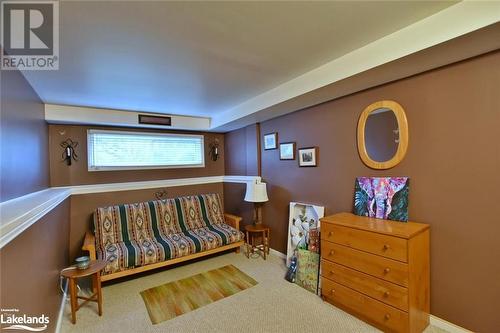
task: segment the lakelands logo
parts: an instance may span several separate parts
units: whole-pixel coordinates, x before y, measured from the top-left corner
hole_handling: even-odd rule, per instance
[[[1,68],[5,70],[57,70],[59,65],[59,3],[56,1],[2,1],[1,6],[1,43],[2,47],[1,58]]]
[[[24,330],[34,332],[40,332],[46,330],[48,326],[49,322],[49,317],[43,314],[39,316],[31,316],[24,314],[20,314],[18,309],[5,309],[1,309],[0,319],[1,329],[4,330]]]

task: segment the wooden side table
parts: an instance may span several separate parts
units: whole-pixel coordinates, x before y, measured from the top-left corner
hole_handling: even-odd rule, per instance
[[[254,224],[245,226],[246,236],[246,255],[248,259],[250,255],[250,252],[253,253],[257,250],[262,252],[264,260],[266,260],[266,255],[269,255],[270,232],[270,228],[263,224]],[[255,236],[262,236],[262,244],[255,244]]]
[[[102,314],[102,298],[101,285],[100,272],[106,266],[106,262],[101,260],[93,260],[87,269],[83,270],[75,269],[62,271],[61,275],[68,278],[70,291],[72,323],[76,324],[76,311],[85,304],[90,301],[97,302],[98,304],[98,313],[100,317]],[[93,294],[89,297],[78,296],[77,294],[76,281],[78,278],[92,276]],[[78,304],[78,299],[83,299],[84,303]]]

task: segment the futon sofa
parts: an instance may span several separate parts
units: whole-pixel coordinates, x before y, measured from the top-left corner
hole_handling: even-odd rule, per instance
[[[97,208],[94,213],[93,224],[94,233],[87,232],[82,249],[89,252],[90,258],[104,260],[107,264],[102,273],[101,280],[104,281],[152,269],[169,265],[226,250],[235,249],[237,253],[243,242],[243,234],[239,230],[240,217],[228,214],[223,214],[219,194],[204,194],[193,196],[187,196],[170,199]]]

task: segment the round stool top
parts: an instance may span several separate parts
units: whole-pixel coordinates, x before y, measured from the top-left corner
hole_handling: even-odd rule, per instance
[[[61,275],[67,278],[78,278],[88,276],[96,273],[102,270],[106,266],[106,262],[101,260],[92,260],[90,263],[88,268],[83,270],[77,269],[76,267],[73,269],[69,269],[62,272]]]
[[[245,230],[249,232],[259,232],[266,231],[270,229],[269,226],[262,224],[250,224],[252,225],[248,225],[244,226]]]

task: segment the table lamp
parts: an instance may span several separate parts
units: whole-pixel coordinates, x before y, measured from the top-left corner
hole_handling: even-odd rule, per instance
[[[254,224],[262,224],[261,215],[261,207],[262,203],[269,200],[267,194],[266,187],[266,183],[256,182],[247,182],[246,192],[244,200],[248,202],[254,202]]]

